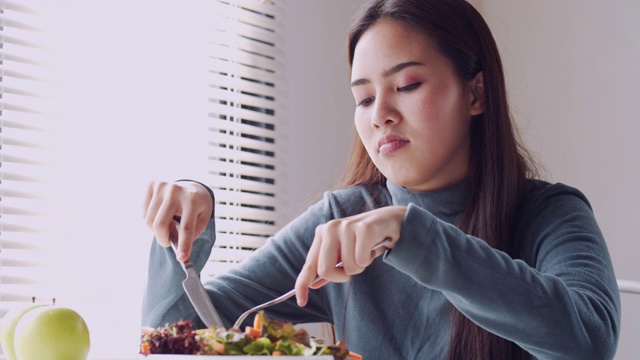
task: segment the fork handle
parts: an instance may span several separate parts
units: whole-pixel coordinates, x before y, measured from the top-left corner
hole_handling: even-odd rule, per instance
[[[254,307],[248,310],[241,315],[234,324],[232,329],[239,330],[240,325],[242,324],[247,317],[253,313],[257,312],[273,305],[278,304],[290,298],[295,295],[295,288],[286,293],[274,299]],[[391,242],[391,238],[388,237],[383,240],[372,247],[371,251],[377,250],[382,247]],[[311,286],[317,282],[323,278],[318,276],[312,281]],[[339,262],[336,266],[336,268],[343,268],[343,262]]]
[[[248,310],[239,317],[234,325],[232,329],[239,329],[240,326],[248,316],[254,313],[262,310],[273,305],[280,303],[290,298],[295,295],[295,289],[293,289],[288,292],[270,301],[264,303]]]

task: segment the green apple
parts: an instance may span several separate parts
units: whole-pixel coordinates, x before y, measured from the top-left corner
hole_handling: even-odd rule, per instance
[[[0,343],[7,360],[16,360],[16,356],[14,346],[14,339],[15,329],[19,321],[24,314],[33,309],[45,305],[30,305],[25,307],[15,308],[6,313],[0,326]]]
[[[53,305],[33,307],[24,313],[16,323],[14,339],[14,347],[17,360],[86,360],[90,349],[90,336],[88,328],[83,318],[74,310]]]

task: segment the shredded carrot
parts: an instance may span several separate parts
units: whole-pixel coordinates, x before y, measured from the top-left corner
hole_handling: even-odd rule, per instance
[[[216,341],[213,341],[213,349],[216,354],[223,355],[225,354],[225,349],[224,345]]]
[[[280,356],[284,354],[280,351],[275,350],[275,351],[272,352],[272,355],[275,356]]]
[[[140,346],[140,353],[143,355],[149,355],[150,353],[150,344],[147,342],[142,342]]]
[[[260,313],[257,313],[254,318],[253,327],[254,328],[261,332],[262,332],[263,326],[263,325]]]
[[[355,353],[350,351],[347,357],[347,359],[354,360],[363,360],[363,359],[362,355]]]
[[[255,339],[259,338],[262,334],[262,332],[258,330],[253,327],[249,326],[248,325],[245,329],[245,333],[249,336]]]

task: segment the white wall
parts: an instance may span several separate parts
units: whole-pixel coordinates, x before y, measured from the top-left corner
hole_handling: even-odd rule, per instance
[[[513,113],[519,124],[527,144],[539,157],[546,166],[549,179],[578,187],[590,199],[596,216],[607,241],[618,278],[640,280],[640,244],[637,240],[636,231],[640,218],[640,159],[638,100],[640,77],[640,2],[635,0],[595,1],[570,0],[560,1],[545,0],[533,2],[493,0],[478,0],[479,7],[493,31],[503,56]],[[637,359],[637,341],[640,330],[640,297],[622,294],[622,330],[617,359]]]
[[[635,185],[640,183],[640,143],[636,139],[640,134],[640,126],[634,106],[638,102],[636,84],[640,84],[640,4],[635,0],[619,0],[608,2],[566,0],[561,2],[549,0],[531,2],[495,0],[475,0],[493,31],[503,56],[513,113],[528,145],[545,166],[547,179],[575,186],[588,196],[607,240],[618,278],[640,280],[640,261],[633,260],[640,252],[640,246],[633,234],[640,215],[640,191]],[[293,130],[289,142],[289,180],[287,217],[295,216],[308,199],[333,185],[343,167],[351,136],[352,101],[348,86],[348,70],[345,57],[346,30],[350,19],[360,0],[288,0],[287,16],[290,57],[290,126]],[[616,360],[634,359],[633,341],[640,332],[640,299],[623,294],[623,319],[621,340]]]
[[[38,26],[46,32],[50,67],[48,77],[58,90],[51,101],[56,107],[51,120],[60,136],[70,140],[61,147],[64,154],[51,170],[59,190],[54,196],[60,205],[55,214],[63,231],[52,239],[61,253],[59,259],[65,259],[65,280],[75,280],[58,289],[58,305],[72,307],[84,316],[91,332],[93,356],[137,353],[139,344],[140,309],[146,274],[146,265],[152,233],[144,224],[141,207],[148,180],[203,179],[206,175],[206,156],[193,156],[207,153],[207,128],[202,115],[207,113],[207,89],[202,80],[207,71],[207,37],[208,25],[206,0],[192,0],[188,6],[170,1],[132,1],[88,2],[73,0],[57,1],[35,0],[28,4],[39,11]],[[182,54],[191,54],[188,67]]]
[[[285,4],[287,29],[289,84],[288,93],[287,170],[288,174],[286,199],[288,205],[284,212],[286,219],[292,219],[327,190],[333,187],[342,173],[354,131],[353,124],[354,101],[349,87],[350,77],[346,54],[346,36],[351,17],[361,2],[354,0],[287,0]]]

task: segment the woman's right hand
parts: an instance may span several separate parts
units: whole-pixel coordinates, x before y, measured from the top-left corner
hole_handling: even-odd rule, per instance
[[[193,243],[197,237],[205,230],[213,212],[213,199],[208,190],[202,185],[194,181],[166,182],[154,182],[149,183],[143,206],[143,216],[147,225],[153,232],[159,244],[164,247],[171,247],[171,239],[178,239],[177,250],[177,260],[183,262],[189,259]],[[175,215],[180,218],[179,230],[176,230]]]

